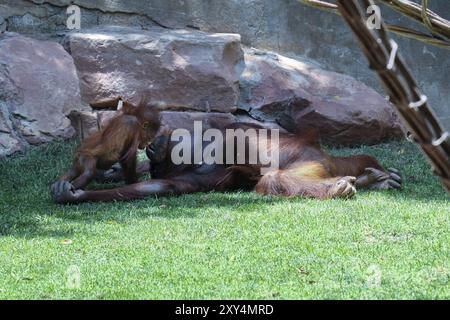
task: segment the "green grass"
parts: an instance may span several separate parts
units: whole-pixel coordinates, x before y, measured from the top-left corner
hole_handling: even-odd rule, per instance
[[[0,162],[0,299],[109,299],[213,299],[346,299],[350,298],[365,299],[441,299],[450,298],[450,201],[416,147],[406,142],[394,142],[373,147],[332,151],[336,154],[368,153],[378,157],[384,164],[402,170],[406,187],[400,192],[359,192],[355,199],[325,201],[263,197],[252,193],[211,193],[120,203],[69,205],[56,205],[50,201],[48,192],[50,184],[69,165],[74,143],[60,142],[33,149],[25,156]],[[74,266],[80,270],[80,287],[67,286],[69,271]]]

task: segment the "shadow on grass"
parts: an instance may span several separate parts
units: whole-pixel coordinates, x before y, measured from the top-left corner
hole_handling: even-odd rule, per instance
[[[71,238],[74,233],[71,224],[108,224],[113,223],[124,224],[147,218],[176,219],[197,218],[211,209],[217,210],[218,214],[223,214],[227,212],[238,213],[260,210],[269,213],[271,206],[302,203],[312,207],[320,205],[321,201],[296,198],[288,198],[259,196],[251,192],[236,192],[232,193],[202,193],[172,197],[158,198],[152,198],[127,202],[99,203],[87,203],[76,205],[61,205],[53,204],[49,198],[42,199],[41,208],[30,207],[24,215],[24,211],[11,209],[9,214],[1,216],[0,236],[11,236],[29,238],[41,237],[48,238]],[[449,200],[444,191],[437,194],[412,193],[408,191],[381,191],[382,196],[386,203],[399,202],[438,204],[450,204]],[[346,201],[350,206],[356,201],[370,201],[370,194],[377,191],[363,191],[358,194],[358,200],[325,200],[329,201],[336,201],[337,208],[343,205],[342,201]],[[45,222],[47,215],[49,219],[61,221],[59,226],[53,223],[49,226]]]
[[[203,193],[162,198],[152,198],[127,202],[99,203],[87,203],[76,205],[58,205],[51,202],[49,195],[50,184],[70,165],[70,157],[65,156],[72,153],[76,146],[74,142],[59,142],[34,149],[29,154],[0,162],[0,236],[41,237],[67,238],[73,235],[70,223],[85,223],[89,224],[113,222],[122,223],[152,217],[168,219],[193,218],[203,214],[206,209],[218,209],[220,213],[229,210],[236,212],[245,212],[256,208],[265,211],[270,211],[270,206],[274,205],[304,202],[312,206],[319,205],[320,201],[295,198],[263,197],[250,192],[218,193]],[[433,176],[429,167],[414,145],[403,142],[393,142],[372,147],[363,147],[356,149],[348,149],[330,150],[334,155],[344,155],[365,153],[377,157],[388,167],[396,167],[402,170],[406,188],[401,191],[380,191],[381,196],[388,202],[403,201],[446,204],[450,203],[449,198],[437,179]],[[370,199],[372,191],[360,191],[357,196],[358,200]],[[93,188],[111,188],[118,185],[94,185]]]
[[[142,219],[154,218],[169,219],[177,219],[196,218],[211,209],[217,210],[218,214],[231,211],[234,213],[251,211],[261,207],[266,211],[270,205],[282,202],[286,203],[300,201],[296,199],[287,199],[272,197],[262,197],[250,192],[236,192],[234,193],[202,193],[160,198],[151,198],[127,202],[93,203],[86,203],[74,205],[60,205],[52,203],[48,196],[40,200],[34,205],[24,204],[6,206],[2,209],[9,213],[0,215],[0,237],[5,236],[32,238],[38,237],[69,238],[74,235],[72,224],[109,224],[114,223],[123,224]]]

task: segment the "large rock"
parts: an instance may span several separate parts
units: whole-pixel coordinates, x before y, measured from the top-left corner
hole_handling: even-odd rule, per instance
[[[306,63],[263,51],[246,49],[245,62],[242,58],[238,35],[209,34],[193,31],[176,31],[159,28],[144,32],[118,26],[72,34],[66,38],[66,46],[74,57],[81,83],[82,95],[85,102],[119,95],[135,103],[142,93],[148,94],[154,102],[162,102],[168,112],[163,113],[163,122],[173,128],[191,128],[196,119],[215,127],[222,128],[228,124],[237,122],[262,124],[265,128],[284,128],[291,132],[319,129],[323,142],[347,145],[364,143],[370,144],[401,135],[400,125],[393,110],[387,101],[373,90],[351,77],[323,70],[310,63]],[[102,112],[98,114],[86,113],[80,115],[83,119],[83,138],[102,126],[111,114]],[[235,111],[238,91],[240,95],[238,107],[246,111],[251,117],[240,114],[231,117],[230,112]],[[75,127],[80,131],[80,122],[74,122]],[[240,80],[238,89],[236,79]]]
[[[70,114],[68,118],[69,118],[74,129],[75,129],[76,135],[79,141],[84,140],[92,134],[98,131],[102,127],[100,126],[101,116],[105,113],[109,113],[114,114],[114,111],[102,111],[98,112],[92,111],[75,111]]]
[[[172,130],[179,129],[186,129],[193,133],[194,127],[194,122],[199,120],[202,124],[202,129],[205,130],[212,128],[221,129],[225,129],[232,125],[239,123],[253,125],[257,125],[269,130],[273,129],[280,130],[282,133],[287,131],[274,122],[261,122],[245,115],[234,115],[230,113],[207,112],[191,112],[163,111],[161,114],[161,121],[162,127],[168,128]],[[75,129],[79,140],[83,140],[95,132],[105,127],[116,114],[116,111],[100,111],[96,112],[90,111],[85,111],[81,112],[74,112],[69,116]]]
[[[320,69],[311,64],[298,61],[273,53],[252,50],[246,50],[245,59],[246,67],[241,76],[241,96],[239,108],[246,110],[253,117],[260,120],[275,120],[282,126],[290,131],[306,131],[312,128],[318,129],[323,142],[335,144],[373,144],[388,138],[397,137],[402,134],[401,126],[393,109],[387,100],[372,89],[352,77]]]
[[[236,108],[239,91],[238,85],[239,75],[238,67],[244,58],[240,44],[240,36],[235,34],[208,34],[196,31],[178,30],[169,30],[162,28],[155,28],[145,31],[121,27],[108,27],[71,34],[67,37],[65,45],[74,58],[80,80],[82,99],[85,103],[95,100],[119,95],[136,103],[142,93],[150,96],[152,102],[164,101],[169,110],[185,110],[230,112]]]
[[[0,157],[25,149],[28,144],[38,144],[50,141],[57,137],[67,138],[73,135],[74,131],[69,120],[66,116],[72,111],[80,108],[79,84],[72,58],[58,43],[46,41],[40,41],[10,33],[0,36]]]
[[[24,145],[21,140],[14,131],[12,123],[9,118],[9,114],[5,103],[3,102],[0,96],[0,158],[6,156],[11,155],[24,149]],[[0,87],[2,83],[1,75],[0,76]]]
[[[222,129],[234,123],[235,119],[233,115],[229,113],[219,113],[213,112],[209,113],[199,112],[181,112],[167,111],[161,113],[161,120],[162,124],[168,127],[173,130],[180,128],[188,130],[192,132],[194,128],[194,122],[201,122],[203,130],[214,128]]]
[[[230,113],[222,113],[212,112],[208,113],[204,112],[190,112],[164,111],[161,114],[161,125],[167,127],[172,130],[179,129],[186,129],[192,132],[194,128],[194,121],[201,121],[203,130],[214,128],[223,129],[236,122],[236,117]],[[101,111],[97,112],[87,111],[75,112],[70,115],[70,117],[72,124],[76,130],[78,138],[82,140],[101,129],[103,129],[116,114],[116,111]]]
[[[367,62],[352,34],[341,17],[300,3],[296,0],[275,1],[271,0],[188,0],[139,0],[117,1],[91,0],[0,0],[0,31],[5,30],[32,33],[36,36],[67,32],[66,22],[67,18],[66,9],[69,4],[75,4],[81,7],[81,27],[85,29],[100,25],[119,25],[146,28],[156,25],[160,25],[172,28],[196,28],[208,32],[236,33],[241,35],[243,43],[249,46],[273,50],[280,53],[287,53],[316,60],[328,69],[353,76],[382,93],[378,78],[367,66]],[[450,61],[447,50],[394,35],[408,66],[447,130],[450,130],[450,91],[448,87],[450,80],[450,73],[443,70],[450,70]],[[384,7],[382,12],[385,19],[394,25],[417,28],[416,22],[405,18],[399,13]],[[448,19],[450,10],[450,0],[432,0],[429,8]]]

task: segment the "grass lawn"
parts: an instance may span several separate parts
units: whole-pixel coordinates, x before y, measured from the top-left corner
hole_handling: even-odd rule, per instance
[[[384,299],[450,299],[450,201],[417,148],[408,142],[394,142],[377,146],[354,149],[330,150],[335,154],[367,153],[376,156],[387,166],[401,169],[406,186],[401,192],[359,192],[355,199],[322,201],[265,197],[250,193],[211,193],[119,203],[88,204],[63,206],[51,203],[48,192],[51,182],[68,167],[75,144],[71,142],[59,142],[33,149],[27,155],[0,162],[0,299],[87,299],[241,299]],[[79,270],[79,281],[71,280]]]

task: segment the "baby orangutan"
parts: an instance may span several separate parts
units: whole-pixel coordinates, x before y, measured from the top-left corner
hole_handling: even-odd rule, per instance
[[[123,105],[116,116],[110,120],[106,127],[90,136],[83,141],[75,156],[72,168],[65,174],[59,178],[59,181],[67,181],[71,183],[75,190],[80,189],[84,189],[88,184],[95,177],[97,170],[107,170],[116,163],[119,162],[122,168],[126,183],[129,184],[137,182],[136,168],[137,154],[137,149],[144,149],[154,138],[160,126],[160,115],[157,106],[147,104],[146,99],[141,99],[140,103],[136,106],[119,98],[90,103],[93,109],[115,109],[120,101]]]

